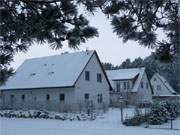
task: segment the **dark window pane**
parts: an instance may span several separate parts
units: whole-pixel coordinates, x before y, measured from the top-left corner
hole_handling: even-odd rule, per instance
[[[85,100],[89,100],[89,95],[90,94],[86,93],[84,95]]]
[[[127,85],[127,89],[130,89],[130,84],[128,80]]]
[[[49,101],[50,99],[50,95],[48,93],[46,96],[46,100]]]
[[[23,102],[25,99],[25,95],[23,94],[21,98],[22,98]]]
[[[126,84],[126,82],[122,83],[124,84],[124,89],[126,90],[127,89]]]
[[[102,94],[98,94],[98,98],[97,101],[98,103],[102,103],[103,101],[103,95]]]
[[[100,73],[98,73],[97,76],[97,82],[102,82],[102,77]]]
[[[89,71],[85,71],[85,80],[90,80],[90,72]]]
[[[10,95],[10,98],[13,99],[14,97],[14,95]]]
[[[117,92],[120,92],[120,83],[117,83],[116,86],[117,88]]]
[[[65,94],[60,94],[60,101],[65,101]]]

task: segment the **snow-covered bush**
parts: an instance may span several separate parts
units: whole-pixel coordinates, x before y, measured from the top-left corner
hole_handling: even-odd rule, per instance
[[[168,120],[178,118],[176,117],[180,117],[180,103],[176,102],[169,102],[165,101],[167,102],[162,102],[156,103],[152,105],[151,110],[149,114],[148,119],[149,124],[156,125],[162,124],[167,122]]]
[[[138,126],[142,124],[146,121],[146,116],[144,113],[143,115],[142,108],[136,107],[134,110],[134,116],[130,118],[126,118],[123,123],[124,125],[129,126]]]
[[[45,119],[49,119],[64,120],[62,121],[67,120],[71,120],[69,121],[77,120],[79,121],[92,120],[92,116],[89,116],[85,113],[60,113],[47,111],[31,110],[23,111],[25,110],[0,110],[0,117],[15,118],[27,118],[38,119],[36,118]],[[94,120],[96,118],[96,114],[94,112],[93,117]]]
[[[167,102],[160,102],[152,104],[152,105],[149,110],[151,111],[144,113],[146,114],[141,113],[141,111],[137,108],[135,109],[135,113],[133,117],[129,118],[126,118],[124,122],[123,123],[127,126],[137,126],[142,124],[146,122],[148,122],[148,124],[155,125],[159,125],[168,122],[168,120],[174,119],[178,117],[180,117],[180,103],[178,102],[169,102],[165,101]]]
[[[135,115],[134,117],[125,119],[125,121],[123,123],[124,125],[129,126],[138,126],[146,122],[146,118],[145,115]]]

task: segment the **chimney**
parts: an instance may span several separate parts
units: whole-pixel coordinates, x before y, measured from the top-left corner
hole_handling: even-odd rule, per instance
[[[87,56],[89,53],[89,49],[87,47],[86,50]]]

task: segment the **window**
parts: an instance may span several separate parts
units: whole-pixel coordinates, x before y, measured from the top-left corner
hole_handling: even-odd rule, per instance
[[[49,72],[48,75],[50,75],[54,74],[53,70],[52,72]]]
[[[35,76],[37,74],[35,73],[31,73],[30,76]]]
[[[146,88],[148,89],[149,88],[149,84],[147,82],[146,84]]]
[[[61,102],[62,101],[65,101],[65,94],[60,94],[59,98]]]
[[[156,81],[156,78],[154,78],[154,81]]]
[[[120,83],[118,81],[116,84],[117,92],[120,92]]]
[[[128,80],[127,85],[127,89],[130,89],[130,84]]]
[[[97,82],[102,82],[102,78],[101,73],[97,73]]]
[[[125,91],[127,89],[126,84],[126,82],[124,82],[123,84],[124,86]]]
[[[25,96],[24,93],[21,97],[22,101],[25,101]]]
[[[48,93],[46,96],[46,100],[49,101],[50,99],[50,95]]]
[[[10,98],[11,100],[14,99],[14,95],[10,95]]]
[[[89,100],[89,95],[90,94],[86,93],[84,95],[85,100]]]
[[[90,78],[90,72],[89,71],[85,71],[85,80],[88,80],[89,82]]]
[[[144,83],[142,81],[141,83],[141,88],[145,87],[144,86]]]
[[[157,90],[161,90],[161,85],[157,85]]]
[[[102,103],[103,101],[103,95],[102,94],[98,94],[98,98],[97,101],[98,103]]]

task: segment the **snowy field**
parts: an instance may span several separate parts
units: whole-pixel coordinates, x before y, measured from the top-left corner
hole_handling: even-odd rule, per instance
[[[120,113],[119,109],[110,109],[104,116],[100,117],[93,121],[62,121],[58,120],[32,119],[19,119],[15,118],[11,119],[7,118],[0,118],[0,135],[180,135],[180,130],[155,129],[149,129],[142,127],[144,126],[138,127],[129,127],[123,126],[120,122]],[[177,121],[180,122],[180,119]]]

